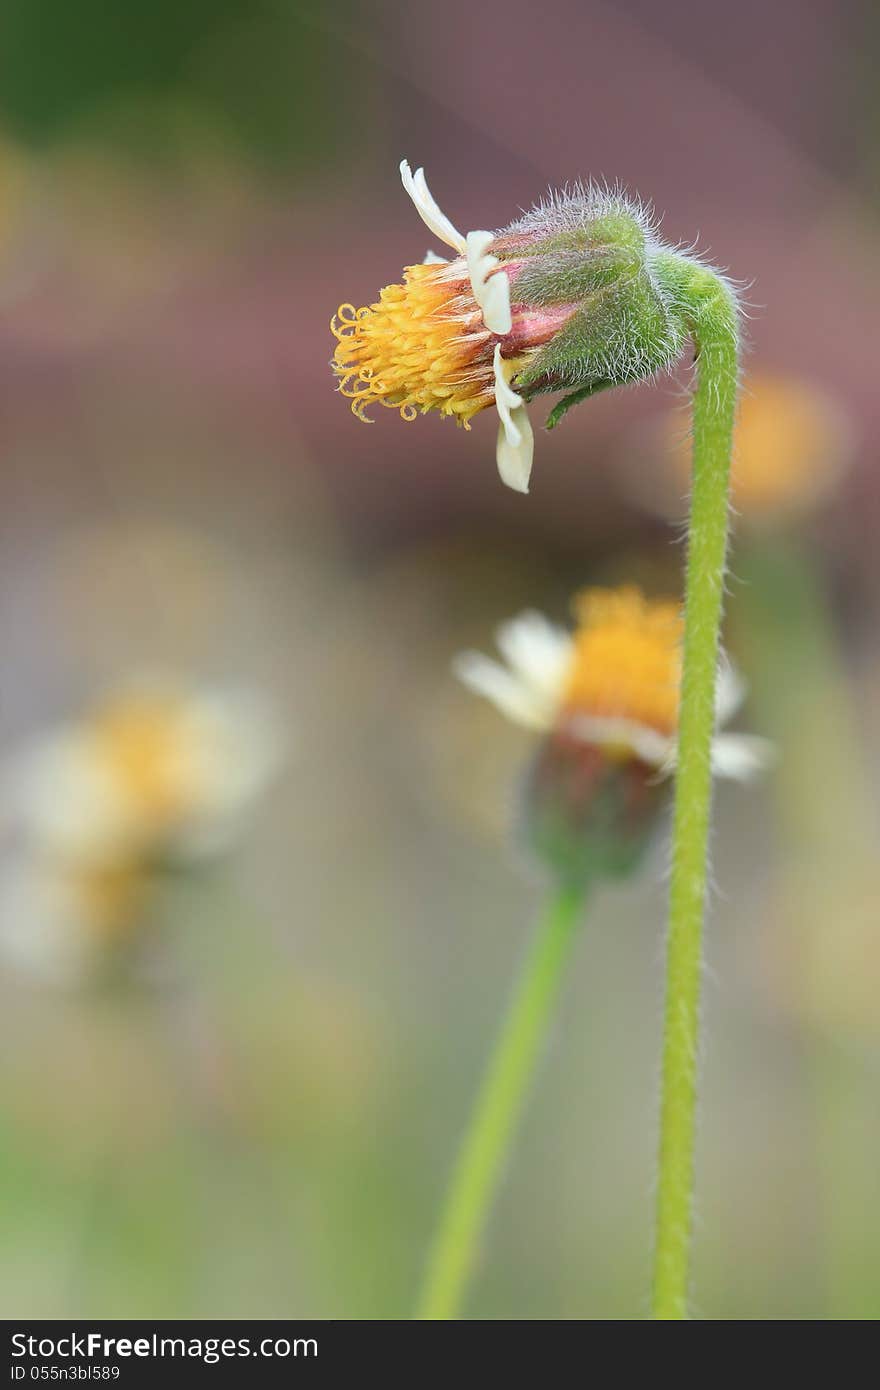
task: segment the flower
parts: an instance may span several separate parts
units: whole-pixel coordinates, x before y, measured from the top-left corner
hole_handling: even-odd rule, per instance
[[[280,763],[281,736],[264,701],[250,693],[191,688],[170,678],[138,680],[104,698],[85,717],[44,736],[8,763],[3,787],[6,817],[19,831],[19,854],[6,857],[0,876],[0,941],[9,956],[45,977],[76,983],[132,955],[146,937],[143,929],[164,867],[193,863],[226,850]]]
[[[636,587],[586,590],[578,595],[573,606],[578,623],[574,634],[556,626],[535,611],[528,611],[498,628],[497,643],[506,665],[473,651],[459,654],[454,671],[469,688],[490,700],[508,717],[530,729],[554,733],[601,750],[606,760],[616,763],[635,761],[663,775],[673,770],[676,760],[683,624],[682,608],[672,600],[646,598]],[[717,733],[711,750],[714,773],[744,780],[765,764],[769,751],[765,741],[744,735]],[[740,678],[726,659],[719,664],[716,698],[717,722],[720,727],[737,711],[746,691]]]
[[[280,750],[279,733],[262,701],[250,694],[188,689],[174,681],[149,679],[107,697],[83,721],[60,728],[20,755],[12,772],[12,795],[26,836],[40,849],[70,862],[105,865],[133,859],[192,858],[224,849],[276,769]]]
[[[541,392],[570,391],[550,415],[548,427],[557,423],[569,406],[604,387],[645,378],[675,359],[684,339],[675,292],[663,286],[657,259],[661,247],[645,208],[616,191],[580,185],[555,195],[499,233],[480,230],[461,235],[432,198],[422,168],[413,175],[406,160],[400,167],[403,183],[425,225],[456,254],[447,262],[430,253],[425,262],[405,268],[403,282],[385,287],[376,303],[362,308],[342,303],[330,325],[337,341],[332,367],[356,417],[367,422],[369,407],[377,403],[397,410],[406,421],[433,410],[469,428],[473,415],[494,405],[499,417],[496,458],[502,480],[516,491],[528,492],[534,443],[525,403]]]

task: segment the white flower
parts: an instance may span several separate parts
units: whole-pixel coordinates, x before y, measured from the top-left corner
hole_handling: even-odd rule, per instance
[[[402,182],[425,225],[442,241],[466,261],[472,292],[481,312],[486,329],[501,339],[511,332],[512,322],[509,281],[505,273],[498,270],[499,260],[487,251],[494,239],[493,233],[483,230],[471,231],[464,237],[442,212],[431,194],[422,167],[413,175],[407,160],[402,160],[400,167]],[[496,343],[494,351],[495,398],[500,421],[497,444],[497,459],[500,476],[508,486],[522,493],[527,493],[533,458],[534,438],[524,401],[511,387],[510,378],[517,368],[501,357],[500,343]],[[430,254],[432,263],[439,259]]]
[[[627,704],[642,704],[632,696],[651,692],[639,692],[637,664],[644,635],[634,626],[631,634],[621,622],[612,652],[624,654],[619,708],[590,708],[588,699],[579,704],[570,697],[578,665],[585,658],[577,636],[553,624],[537,612],[529,610],[500,626],[496,636],[503,663],[471,650],[461,653],[454,661],[454,672],[468,688],[488,699],[510,719],[535,731],[548,732],[564,723],[565,729],[591,744],[608,749],[615,757],[627,752],[666,775],[675,768],[678,736],[632,715]],[[716,775],[745,780],[767,765],[771,755],[771,746],[761,739],[742,734],[718,732],[712,744],[712,768]],[[745,696],[745,685],[726,658],[719,665],[716,693],[716,727],[721,728],[736,712]],[[601,696],[614,687],[614,671],[596,672],[595,687]],[[650,637],[656,653],[657,632]],[[646,669],[653,672],[654,661],[646,662]],[[630,648],[623,645],[631,635],[633,640]],[[666,691],[659,691],[664,703]]]
[[[7,799],[30,843],[69,862],[104,864],[127,858],[166,855],[186,859],[221,851],[236,836],[243,819],[278,767],[281,741],[275,722],[262,699],[252,694],[187,689],[171,681],[150,680],[133,685],[108,700],[86,720],[57,729],[20,755],[7,774]]]

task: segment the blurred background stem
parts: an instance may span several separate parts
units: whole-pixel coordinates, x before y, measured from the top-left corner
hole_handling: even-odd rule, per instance
[[[876,1143],[869,1120],[871,1108],[876,1111],[876,1077],[853,1052],[825,1035],[812,1040],[808,1061],[812,1086],[819,1176],[821,1187],[820,1213],[821,1225],[820,1240],[824,1258],[825,1273],[824,1284],[827,1320],[875,1320],[880,1314],[880,1283],[877,1265],[876,1223],[874,1219],[878,1194]]]
[[[459,1154],[433,1246],[416,1318],[422,1320],[448,1320],[457,1317],[488,1218],[492,1199],[532,1081],[578,925],[583,915],[585,888],[581,884],[562,886],[548,907],[528,955],[492,1055]]]
[[[757,539],[738,550],[738,644],[745,647],[761,724],[779,744],[780,756],[774,786],[784,874],[781,908],[767,927],[773,936],[788,933],[782,952],[788,1003],[805,1035],[806,1086],[813,1114],[819,1189],[820,1244],[824,1254],[827,1316],[833,1320],[876,1317],[880,1308],[880,1271],[875,1214],[880,1206],[880,1177],[876,1162],[877,1123],[876,1006],[870,970],[871,942],[876,940],[877,818],[863,759],[852,700],[825,584],[809,543],[775,534],[771,543]],[[859,975],[864,972],[868,989],[858,989]]]
[[[658,257],[658,272],[678,299],[697,352],[698,374],[693,406],[693,478],[688,543],[684,642],[667,949],[667,973],[657,1191],[653,1314],[658,1319],[686,1319],[693,1201],[696,1086],[703,928],[711,789],[711,762],[719,640],[728,530],[730,453],[738,389],[738,327],[736,303],[728,286],[717,275],[677,255]]]

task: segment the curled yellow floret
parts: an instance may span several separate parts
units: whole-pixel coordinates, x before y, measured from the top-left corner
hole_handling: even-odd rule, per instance
[[[594,717],[626,720],[671,736],[677,729],[681,673],[682,609],[675,600],[647,599],[638,588],[629,586],[613,590],[596,588],[586,589],[575,598],[573,606],[578,625],[574,635],[574,650],[563,698],[564,708]]]
[[[376,304],[357,309],[351,304],[341,304],[330,325],[337,342],[333,362],[341,393],[351,400],[351,409],[360,420],[368,421],[367,408],[375,404],[398,409],[404,420],[432,410],[452,416],[467,429],[471,416],[494,403],[493,335],[486,328],[470,287],[463,261],[447,264],[421,264],[404,269],[404,283],[384,287]]]

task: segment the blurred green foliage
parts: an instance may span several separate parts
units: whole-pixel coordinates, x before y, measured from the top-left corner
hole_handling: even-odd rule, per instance
[[[270,0],[160,0],[113,5],[103,0],[6,0],[0,50],[0,118],[17,137],[42,147],[74,135],[109,141],[145,157],[171,154],[181,129],[193,125],[241,147],[249,156],[275,170],[307,168],[338,147],[346,119],[346,65],[352,57],[320,23],[312,23],[302,6]],[[344,16],[347,4],[333,6],[335,22]],[[328,73],[340,79],[328,84]]]

